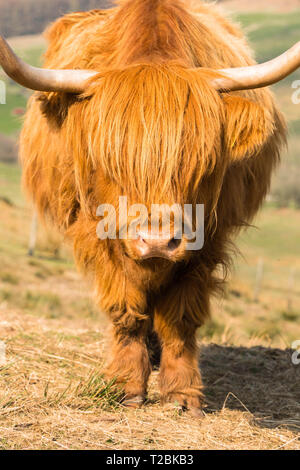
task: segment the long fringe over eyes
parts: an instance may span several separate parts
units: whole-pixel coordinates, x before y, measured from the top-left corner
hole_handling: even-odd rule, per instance
[[[210,72],[204,70],[202,75],[175,65],[144,65],[135,66],[121,70],[107,72],[92,81],[83,101],[72,108],[66,123],[67,138],[74,157],[82,198],[86,193],[85,180],[83,176],[91,172],[81,167],[86,164],[92,172],[98,169],[122,188],[123,193],[133,200],[146,204],[151,203],[193,201],[193,197],[203,176],[214,173],[217,179],[222,177],[223,161],[217,160],[221,147],[223,116],[223,109],[220,96],[209,86],[208,77]],[[78,126],[78,122],[89,122],[88,126]],[[86,160],[81,157],[87,155]]]

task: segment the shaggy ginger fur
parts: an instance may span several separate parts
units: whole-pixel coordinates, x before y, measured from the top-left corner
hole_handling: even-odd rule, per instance
[[[127,399],[144,398],[151,369],[150,351],[157,339],[161,350],[160,385],[163,400],[178,401],[185,409],[200,410],[202,404],[201,379],[197,363],[196,331],[209,316],[209,301],[212,294],[221,284],[216,272],[220,266],[228,267],[230,239],[239,229],[249,223],[259,208],[268,190],[272,171],[278,162],[280,150],[285,138],[285,124],[268,89],[226,94],[220,94],[210,86],[210,78],[217,76],[213,69],[254,64],[250,51],[239,29],[221,16],[216,7],[202,3],[193,11],[181,0],[124,0],[112,10],[70,14],[56,21],[47,31],[49,47],[45,57],[45,67],[91,69],[100,73],[90,81],[84,95],[76,96],[59,93],[37,93],[31,98],[21,138],[21,155],[24,171],[24,184],[43,216],[47,215],[73,241],[75,257],[79,266],[93,280],[99,306],[109,314],[114,326],[114,348],[112,360],[106,372],[108,378],[115,377],[123,387]],[[96,208],[105,202],[117,206],[119,195],[127,195],[129,204],[144,203],[148,208],[151,203],[205,204],[205,245],[199,252],[186,252],[183,248],[174,262],[156,259],[142,261],[133,256],[130,241],[114,240],[99,241],[96,234],[97,223]]]

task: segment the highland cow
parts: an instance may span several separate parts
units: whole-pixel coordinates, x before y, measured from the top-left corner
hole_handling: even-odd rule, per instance
[[[240,29],[222,16],[216,6],[200,2],[194,10],[182,0],[123,0],[114,8],[66,15],[50,26],[46,33],[49,44],[45,57],[45,69],[36,69],[19,60],[2,37],[0,45],[0,62],[7,74],[20,84],[36,91],[30,100],[21,137],[21,159],[23,166],[23,181],[41,216],[50,218],[72,243],[77,264],[93,281],[98,306],[109,314],[114,330],[113,357],[105,372],[107,379],[115,378],[124,393],[124,404],[137,407],[143,403],[153,362],[160,356],[159,382],[162,400],[176,402],[200,416],[203,403],[202,383],[198,365],[196,332],[210,315],[210,298],[222,287],[230,259],[232,238],[253,219],[269,189],[271,175],[279,161],[281,149],[286,140],[286,125],[267,86],[289,75],[300,65],[300,43],[273,61],[257,65]],[[205,204],[204,246],[198,251],[188,251],[185,234],[179,240],[160,223],[159,238],[140,231],[138,239],[99,239],[96,232],[98,223],[97,209],[102,203],[118,207],[120,196],[126,196],[130,204],[143,204],[151,212],[152,204],[166,205]]]

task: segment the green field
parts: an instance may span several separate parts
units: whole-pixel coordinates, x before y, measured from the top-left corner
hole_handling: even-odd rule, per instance
[[[246,13],[237,15],[236,19],[240,22],[250,41],[256,53],[256,58],[258,62],[267,60],[280,54],[299,41],[300,12],[296,12],[281,14],[268,12],[256,13]]]
[[[242,26],[255,52],[255,57],[258,62],[267,61],[279,55],[299,41],[300,35],[300,12],[295,12],[286,14],[270,13],[248,13],[237,15],[236,19]],[[300,105],[294,105],[291,98],[294,91],[291,86],[294,80],[300,80],[300,72],[298,71],[274,86],[273,89],[279,104],[288,119],[290,132],[292,136],[300,136]],[[300,159],[299,144],[296,152],[295,150],[296,144],[294,141],[290,147],[290,153],[293,157],[297,156],[297,163],[300,164]]]
[[[9,80],[2,74],[1,78],[6,82],[7,90],[6,105],[0,105],[0,133],[8,135],[17,135],[18,132],[22,124],[22,118],[14,116],[13,110],[17,108],[21,108],[25,109],[28,98],[30,95],[30,91],[25,90],[19,86],[14,84],[11,80]],[[41,56],[43,52],[43,48],[38,45],[29,49],[16,49],[16,52],[25,60],[32,65],[37,66],[41,65]]]

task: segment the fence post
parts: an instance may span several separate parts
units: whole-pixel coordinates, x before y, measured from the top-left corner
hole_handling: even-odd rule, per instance
[[[30,232],[29,243],[28,252],[28,256],[34,256],[35,249],[36,247],[37,233],[38,221],[37,212],[38,211],[34,210],[31,226]]]
[[[260,258],[257,263],[256,276],[254,292],[254,300],[256,303],[259,299],[259,297],[261,290],[263,277],[264,269],[264,262],[263,258]]]
[[[288,284],[288,290],[287,307],[287,311],[290,312],[293,310],[293,295],[295,287],[295,277],[296,269],[291,267],[290,272]]]

